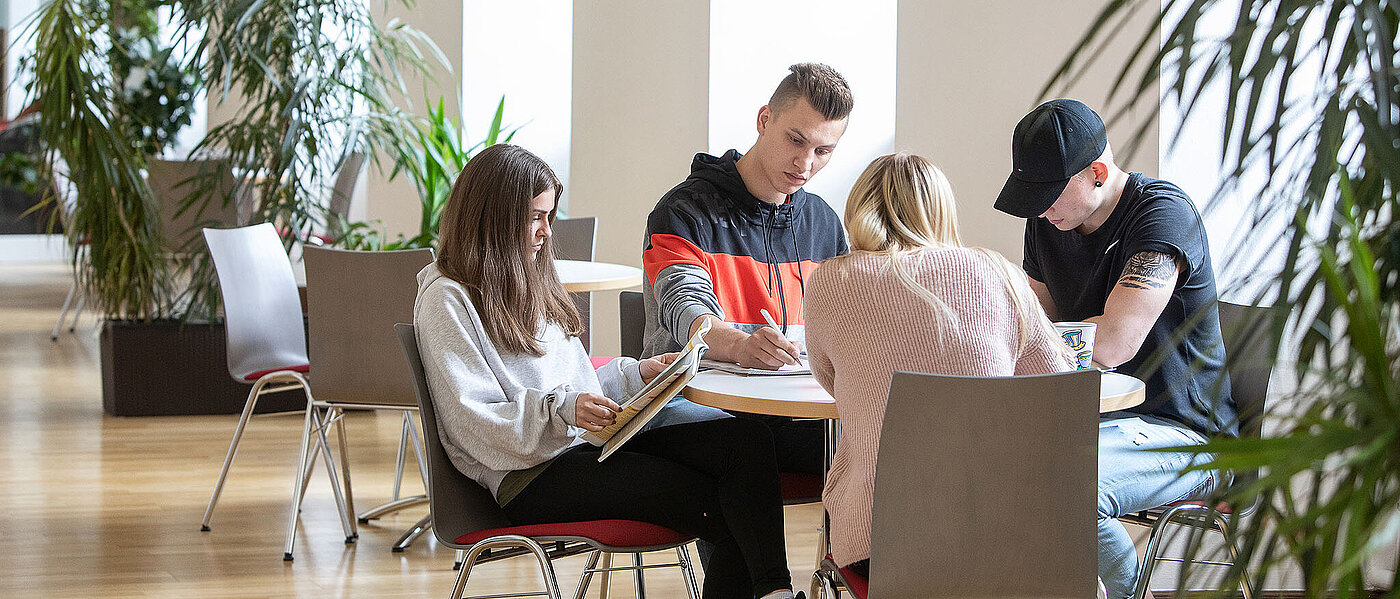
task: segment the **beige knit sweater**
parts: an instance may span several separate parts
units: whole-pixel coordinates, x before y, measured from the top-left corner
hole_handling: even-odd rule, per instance
[[[892,373],[898,370],[969,376],[997,376],[1046,373],[1070,369],[1063,344],[1045,327],[1033,327],[1026,347],[1020,347],[1020,325],[1002,276],[986,255],[968,248],[926,249],[900,259],[909,276],[948,305],[956,317],[943,334],[944,343],[939,343],[931,306],[899,281],[884,255],[858,251],[845,258],[827,261],[813,273],[806,290],[807,347],[813,374],[835,398],[843,430],[822,496],[831,518],[831,550],[836,563],[846,565],[869,557],[874,478],[881,427]]]

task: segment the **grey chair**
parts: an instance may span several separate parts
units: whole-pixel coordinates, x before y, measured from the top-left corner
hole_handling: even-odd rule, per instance
[[[70,216],[77,202],[77,190],[71,180],[68,165],[55,151],[50,158],[50,172],[51,190],[58,204],[58,215],[65,232],[68,228]],[[61,330],[71,310],[72,320],[68,327],[70,333],[74,332],[86,303],[86,295],[80,287],[78,277],[79,267],[75,266],[72,279],[59,316],[51,332],[51,341],[57,341]],[[87,260],[88,244],[87,239],[78,239],[73,241],[78,247],[77,262],[81,264]]]
[[[291,264],[276,232],[270,223],[235,229],[204,229],[204,236],[215,265],[224,304],[228,369],[235,380],[252,384],[201,524],[201,531],[209,531],[212,517],[238,449],[241,438],[259,397],[271,393],[302,389],[311,403],[311,389],[306,375],[310,369],[300,300]],[[320,453],[324,460],[341,518],[342,527],[348,543],[354,539],[354,529],[321,422],[322,414],[308,409],[304,429],[320,431],[315,448],[303,443],[297,482],[298,494],[310,473],[308,454]]]
[[[188,253],[194,250],[201,228],[224,228],[242,226],[251,218],[252,208],[241,194],[236,193],[237,182],[229,162],[223,159],[173,160],[151,159],[147,164],[147,180],[158,204],[160,224],[166,250],[177,253]],[[209,194],[206,201],[189,204],[188,199],[196,193]]]
[[[1162,561],[1234,568],[1238,556],[1231,534],[1230,515],[1245,516],[1254,509],[1255,505],[1237,506],[1225,501],[1217,502],[1208,499],[1179,502],[1165,507],[1126,516],[1119,520],[1152,527],[1134,594],[1139,599],[1145,596],[1150,587],[1150,579],[1156,565]],[[1240,435],[1245,438],[1261,436],[1263,420],[1266,413],[1269,381],[1277,354],[1278,336],[1272,326],[1272,308],[1219,302],[1218,307],[1221,328],[1227,356],[1226,369],[1229,374],[1231,393],[1239,412]],[[1216,532],[1223,537],[1231,562],[1206,559],[1164,557],[1165,534],[1170,525],[1183,525]],[[1257,471],[1235,472],[1230,486],[1243,486],[1253,482],[1259,476]],[[1254,595],[1247,569],[1241,565],[1240,588],[1245,599],[1251,599]]]
[[[412,414],[418,410],[411,373],[402,361],[391,358],[401,350],[393,332],[394,323],[412,319],[417,289],[416,274],[434,259],[431,249],[366,252],[306,246],[302,257],[306,266],[308,322],[312,376],[316,383],[315,394],[307,409],[326,413],[320,424],[321,429],[337,424],[347,508],[353,514],[353,494],[345,438],[344,411],[351,408],[401,411],[403,418],[392,500],[358,516],[361,524],[387,513],[425,502],[426,495],[399,497],[408,441],[412,441],[422,477],[426,483],[425,461]],[[284,559],[292,556],[295,525],[303,487],[298,487],[292,503]],[[394,546],[394,551],[401,551],[427,528],[430,521],[425,517],[407,531]],[[313,442],[309,429],[302,438],[304,447]]]
[[[466,552],[451,597],[462,598],[471,571],[476,564],[527,554],[536,557],[546,586],[545,591],[492,596],[545,596],[557,599],[562,597],[551,563],[553,559],[586,552],[590,554],[574,596],[583,599],[594,574],[617,570],[632,570],[636,577],[638,596],[644,595],[643,569],[676,565],[681,569],[690,599],[698,599],[699,591],[686,547],[692,538],[656,525],[624,520],[609,520],[512,526],[489,492],[455,468],[443,447],[413,325],[399,323],[394,328],[414,380],[428,458],[428,491],[434,535],[446,547]],[[597,568],[600,555],[615,553],[634,553],[675,548],[679,560],[673,564],[639,564],[633,567]]]
[[[645,316],[642,292],[636,291],[621,291],[619,296],[620,348],[622,356],[638,359],[642,358],[644,342]]]
[[[556,259],[584,261],[593,261],[596,247],[596,216],[569,219],[559,218],[551,225],[552,233],[552,243],[554,247]],[[586,350],[591,349],[591,320],[592,294],[588,292],[570,293],[585,327],[580,339]]]
[[[967,377],[897,372],[892,379],[879,447],[874,489],[869,590],[870,597],[1011,597],[1080,598],[1094,596],[1096,589],[1096,532],[1093,518],[1046,518],[1044,506],[1082,506],[1091,509],[1096,497],[1099,371],[1011,377]],[[829,559],[815,575],[827,597],[836,597],[840,575]],[[858,596],[866,581],[846,581]]]
[[[326,233],[321,241],[328,242],[333,241],[336,236],[340,234],[348,223],[354,196],[354,192],[363,173],[367,158],[364,152],[357,151],[347,154],[338,167],[326,208]]]

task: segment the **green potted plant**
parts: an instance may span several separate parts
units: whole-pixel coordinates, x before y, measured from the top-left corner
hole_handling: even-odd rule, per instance
[[[503,121],[505,99],[503,95],[482,140],[468,146],[462,138],[462,131],[456,120],[447,115],[444,101],[440,98],[435,108],[429,103],[428,116],[414,122],[411,132],[395,148],[395,166],[390,176],[391,180],[401,172],[405,174],[418,192],[421,206],[420,227],[417,235],[410,238],[402,237],[387,243],[383,235],[365,222],[348,223],[337,236],[337,245],[350,249],[383,250],[434,247],[438,238],[439,220],[456,177],[475,153],[497,143],[509,143],[521,127],[505,128]]]
[[[1132,98],[1157,99],[1159,78],[1162,92],[1183,107],[1185,120],[1195,117],[1197,102],[1217,84],[1227,90],[1223,129],[1225,188],[1259,193],[1252,207],[1252,223],[1287,222],[1281,235],[1263,227],[1251,230],[1253,243],[1268,244],[1286,260],[1264,301],[1274,303],[1274,333],[1289,333],[1278,357],[1280,370],[1292,370],[1296,389],[1267,415],[1276,429],[1261,439],[1220,439],[1198,448],[1214,458],[1204,469],[1264,470],[1256,483],[1228,488],[1224,497],[1238,505],[1260,504],[1249,518],[1232,517],[1242,558],[1216,588],[1232,597],[1247,562],[1255,589],[1262,589],[1265,578],[1282,569],[1300,572],[1307,597],[1400,596],[1400,563],[1394,549],[1400,530],[1400,229],[1395,223],[1400,185],[1400,72],[1393,60],[1400,55],[1400,7],[1386,0],[1249,0],[1229,4],[1215,0],[1175,0],[1163,3],[1113,1],[1105,7],[1048,87],[1073,80],[1092,60],[1100,39],[1118,33],[1117,19],[1130,10],[1161,10],[1160,27],[1142,33],[1114,88]],[[1365,567],[1379,558],[1387,580],[1368,582]],[[1234,26],[1223,34],[1213,27],[1223,10]],[[1182,591],[1196,570],[1185,569],[1177,590]],[[1259,173],[1263,181],[1245,180],[1245,173]]]
[[[185,233],[160,231],[153,192],[143,177],[148,152],[168,142],[172,133],[160,119],[182,120],[167,98],[159,118],[137,116],[169,83],[187,83],[186,72],[218,102],[238,100],[231,119],[211,129],[195,150],[221,153],[231,162],[237,177],[235,192],[253,197],[253,222],[275,222],[290,249],[323,215],[316,200],[342,158],[355,149],[395,148],[409,135],[411,118],[391,100],[404,94],[403,72],[429,73],[424,56],[442,56],[428,38],[400,23],[378,24],[364,3],[335,0],[286,1],[188,0],[172,3],[176,39],[204,32],[182,63],[167,69],[172,53],[126,40],[145,14],[132,9],[137,0],[54,0],[40,10],[31,32],[35,37],[33,96],[42,102],[41,139],[46,151],[70,164],[76,197],[66,234],[88,243],[84,261],[72,254],[81,284],[106,318],[103,333],[104,408],[115,414],[234,412],[242,405],[245,389],[230,380],[225,369],[222,332],[216,318],[219,297],[209,260],[201,245],[191,261],[172,261],[163,249],[166,235]],[[198,211],[215,198],[213,185],[194,185],[182,209]],[[162,403],[131,408],[130,400]]]

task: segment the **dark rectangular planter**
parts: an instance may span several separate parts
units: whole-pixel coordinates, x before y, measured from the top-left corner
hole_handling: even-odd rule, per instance
[[[242,412],[251,385],[234,381],[227,371],[224,328],[222,323],[181,323],[174,321],[139,322],[135,321],[107,320],[102,329],[100,342],[104,411],[115,416],[234,414]],[[301,410],[305,408],[305,395],[298,390],[261,396],[257,405],[256,413]]]

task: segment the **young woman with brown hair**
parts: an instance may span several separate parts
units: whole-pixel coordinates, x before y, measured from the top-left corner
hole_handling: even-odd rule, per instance
[[[706,569],[704,597],[792,597],[784,547],[781,503],[772,439],[760,423],[733,418],[662,427],[640,433],[606,461],[598,462],[599,449],[579,439],[584,431],[598,431],[614,421],[618,399],[628,398],[672,361],[675,354],[639,361],[621,357],[594,371],[579,339],[582,321],[557,278],[549,230],[563,186],[540,158],[517,146],[497,144],[473,158],[458,177],[441,219],[439,259],[420,272],[415,317],[418,339],[446,451],[457,468],[492,492],[515,525],[618,518],[649,522],[709,541],[717,547]]]

